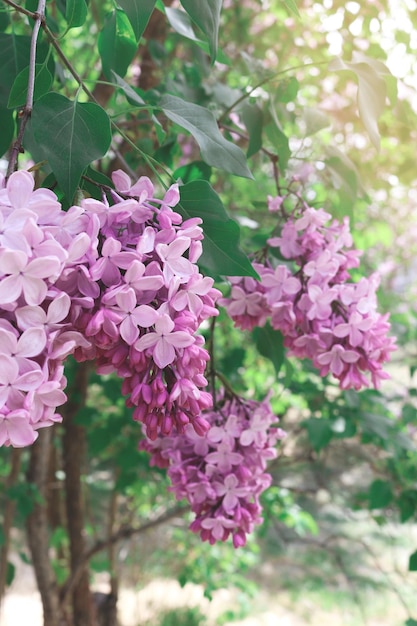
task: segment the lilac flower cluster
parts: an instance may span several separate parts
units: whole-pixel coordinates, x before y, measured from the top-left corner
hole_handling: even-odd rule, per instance
[[[173,209],[180,199],[176,184],[169,189],[162,200],[155,199],[153,184],[144,176],[132,186],[129,178],[119,170],[113,177],[117,191],[111,192],[111,202],[88,199],[64,212],[55,195],[45,188],[34,191],[33,177],[26,171],[13,173],[0,190],[0,300],[2,311],[0,322],[0,445],[24,446],[34,442],[38,429],[61,419],[54,411],[66,401],[63,362],[70,353],[79,361],[95,359],[99,373],[116,372],[123,380],[123,390],[134,409],[134,418],[144,423],[148,437],[155,438],[160,433],[169,434],[173,427],[180,434],[188,423],[201,435],[209,426],[200,413],[211,406],[211,394],[202,390],[207,384],[204,373],[208,356],[197,330],[202,321],[217,313],[215,301],[220,293],[213,288],[213,280],[199,274],[196,262],[201,253],[202,232],[199,218],[185,221]]]
[[[267,258],[264,263],[253,263],[261,282],[248,278],[231,278],[232,287],[230,296],[219,301],[225,307],[237,326],[246,329],[264,325],[269,318],[273,328],[282,332],[289,353],[299,358],[309,358],[323,376],[330,372],[338,379],[341,387],[359,389],[370,384],[367,375],[376,389],[382,379],[389,378],[382,366],[395,348],[395,339],[387,335],[390,328],[388,316],[377,313],[376,290],[379,284],[378,274],[374,274],[355,283],[350,280],[349,270],[358,267],[360,252],[351,248],[353,243],[347,218],[341,223],[334,221],[327,225],[331,216],[322,209],[316,210],[303,203],[283,225],[280,236],[268,239],[269,249],[277,248],[285,261],[277,264]],[[283,199],[269,197],[270,212],[279,212]]]
[[[204,412],[204,416],[211,426],[207,434],[201,437],[188,425],[182,435],[159,438],[155,441],[143,440],[139,446],[152,454],[151,464],[162,468],[167,467],[173,491],[178,499],[187,498],[196,517],[189,528],[213,544],[217,541],[225,541],[232,534],[234,547],[244,546],[246,535],[253,531],[254,525],[262,522],[259,495],[270,485],[271,476],[265,472],[267,461],[276,457],[275,444],[286,435],[280,428],[272,427],[277,420],[268,401],[258,402],[234,398],[223,400],[219,408]]]

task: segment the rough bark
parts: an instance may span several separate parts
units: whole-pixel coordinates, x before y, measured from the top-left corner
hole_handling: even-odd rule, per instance
[[[84,428],[75,423],[75,418],[78,411],[85,403],[88,380],[88,364],[83,363],[78,365],[73,383],[68,391],[68,400],[64,408],[63,462],[65,474],[65,488],[67,527],[70,545],[70,561],[71,573],[76,572],[80,560],[85,550],[85,537],[84,528],[85,520],[82,487],[82,468],[85,462],[86,441]],[[75,626],[94,626],[94,622],[92,598],[89,583],[89,575],[88,570],[85,566],[80,573],[72,591],[72,599],[73,621]]]
[[[27,478],[28,482],[33,484],[37,489],[43,501],[36,502],[32,511],[27,520],[27,530],[28,542],[38,587],[42,601],[44,617],[44,626],[61,626],[63,622],[60,613],[58,590],[54,573],[49,556],[49,533],[47,515],[47,510],[45,505],[47,489],[49,450],[52,432],[50,428],[41,429],[38,440],[32,446]]]

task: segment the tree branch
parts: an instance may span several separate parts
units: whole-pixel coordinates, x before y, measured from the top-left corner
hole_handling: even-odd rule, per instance
[[[28,14],[36,20],[33,29],[30,50],[29,71],[26,103],[20,115],[21,121],[17,138],[13,145],[10,156],[7,173],[7,178],[17,169],[18,157],[21,150],[25,129],[32,112],[33,105],[35,78],[37,41],[40,28],[45,19],[45,10],[46,0],[39,0],[36,14]],[[12,6],[14,5],[8,0],[8,4]],[[21,10],[16,4],[16,10]]]
[[[33,19],[36,19],[36,14],[16,4],[16,3],[11,0],[3,0],[5,4],[9,5],[11,7],[18,12],[27,16]]]
[[[134,536],[143,533],[152,528],[168,521],[189,511],[189,505],[179,505],[175,507],[146,522],[138,527],[123,526],[117,531],[105,539],[97,541],[93,546],[84,552],[77,565],[62,588],[60,593],[61,603],[64,603],[86,566],[93,556],[122,540],[129,539]]]

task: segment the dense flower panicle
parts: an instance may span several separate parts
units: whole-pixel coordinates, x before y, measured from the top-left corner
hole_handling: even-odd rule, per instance
[[[338,379],[341,387],[359,389],[372,383],[377,389],[382,379],[389,378],[383,367],[395,347],[395,339],[387,335],[390,328],[388,316],[377,313],[376,291],[380,282],[377,273],[356,283],[351,282],[349,270],[359,266],[360,252],[351,248],[353,243],[347,217],[342,223],[335,221],[328,224],[331,216],[323,210],[304,205],[282,226],[281,235],[268,240],[269,247],[278,249],[285,262],[277,264],[266,260],[264,264],[253,263],[261,281],[244,278],[231,278],[231,296],[219,300],[239,328],[248,329],[263,325],[268,318],[273,328],[281,331],[290,354],[300,358],[310,358],[322,376],[330,373]],[[278,213],[283,199],[268,197],[271,213]]]
[[[161,200],[155,199],[152,182],[144,176],[133,185],[125,173],[115,171],[113,178],[116,188],[109,203],[107,197],[100,201],[90,198],[64,212],[54,193],[44,189],[35,190],[32,176],[27,171],[13,173],[0,191],[0,300],[2,311],[0,323],[0,445],[24,446],[34,442],[38,429],[61,419],[55,409],[66,401],[62,361],[71,353],[80,361],[95,359],[100,372],[116,372],[123,380],[123,390],[134,409],[134,418],[144,423],[149,437],[154,438],[160,433],[169,434],[173,428],[180,434],[189,423],[200,433],[206,432],[209,423],[199,414],[211,404],[211,395],[201,389],[206,386],[204,371],[208,357],[202,337],[195,334],[202,321],[217,313],[215,302],[219,294],[213,287],[213,280],[199,274],[196,262],[201,253],[202,231],[199,218],[184,220],[173,209],[179,200],[178,186],[173,185]]]
[[[267,399],[262,402],[248,401],[235,398],[222,400],[220,408],[205,411],[204,418],[211,427],[204,436],[198,435],[189,424],[181,435],[160,437],[153,441],[145,438],[139,446],[151,453],[151,464],[163,468],[168,468],[168,475],[172,483],[172,490],[178,499],[187,498],[196,517],[190,528],[212,544],[218,541],[225,541],[231,534],[235,548],[244,545],[248,534],[262,521],[259,495],[270,485],[271,477],[265,470],[268,461],[276,457],[276,443],[286,435],[280,428],[272,427],[277,420]]]

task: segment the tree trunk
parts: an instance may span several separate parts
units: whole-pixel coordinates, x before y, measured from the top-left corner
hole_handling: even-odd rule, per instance
[[[49,533],[46,506],[49,450],[52,433],[51,428],[41,429],[38,440],[31,447],[31,454],[27,476],[28,482],[33,484],[37,489],[42,499],[42,502],[36,502],[32,511],[27,519],[27,530],[28,542],[38,587],[42,599],[44,618],[44,626],[61,626],[62,622],[60,611],[58,591],[54,572],[49,557]]]
[[[68,391],[68,400],[64,408],[63,462],[65,474],[65,487],[67,527],[70,544],[70,558],[71,574],[75,571],[81,557],[85,550],[84,524],[85,520],[81,477],[82,473],[82,468],[85,462],[86,441],[84,428],[75,423],[75,418],[78,411],[85,404],[88,381],[88,363],[80,363],[77,367],[73,383]],[[87,567],[80,572],[72,591],[73,626],[94,626],[93,607],[89,581],[89,575]]]
[[[3,521],[3,528],[4,542],[1,548],[0,557],[0,607],[5,590],[7,574],[8,560],[8,556],[10,545],[10,537],[16,505],[16,501],[8,498],[5,505]],[[7,496],[7,490],[17,482],[19,475],[21,464],[22,449],[13,449],[11,453],[11,466],[9,475],[6,481],[6,498]]]

